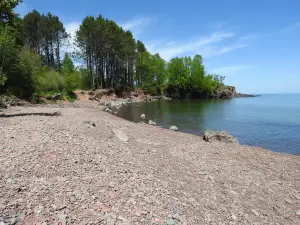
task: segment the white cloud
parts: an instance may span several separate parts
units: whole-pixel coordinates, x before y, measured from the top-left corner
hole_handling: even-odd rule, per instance
[[[70,22],[65,25],[66,31],[70,36],[69,41],[69,43],[64,47],[64,51],[67,52],[72,52],[74,50],[75,46],[74,44],[75,40],[76,31],[78,30],[81,23],[79,22]]]
[[[140,33],[141,33],[143,29],[144,29],[148,26],[154,22],[155,22],[156,19],[152,17],[145,17],[141,18],[134,18],[130,20],[124,21],[126,22],[121,22],[120,25],[124,30],[130,30],[133,34],[135,37]]]
[[[167,44],[157,46],[153,44],[146,44],[148,50],[152,53],[159,53],[164,59],[168,60],[174,57],[179,56],[184,54],[189,55],[193,55],[198,53],[205,57],[211,57],[217,55],[223,54],[234,50],[240,48],[247,46],[243,44],[236,43],[226,46],[219,46],[221,42],[227,39],[234,38],[235,34],[231,32],[218,31],[220,32],[215,32],[208,36],[199,38],[198,40],[186,42],[186,43],[177,44],[171,45],[167,43],[173,43],[172,41],[165,43]]]
[[[214,68],[210,70],[210,72],[218,74],[223,76],[228,75],[233,75],[240,72],[253,68],[252,66],[248,65],[232,65],[230,66],[226,66]]]

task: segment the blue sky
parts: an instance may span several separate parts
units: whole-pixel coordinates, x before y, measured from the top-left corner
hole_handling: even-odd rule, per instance
[[[237,90],[244,93],[300,93],[300,0],[226,0],[158,0],[147,1],[131,0],[100,0],[25,0],[15,11],[23,15],[34,9],[44,13],[51,12],[59,17],[64,23],[68,32],[73,34],[85,16],[90,15],[96,16],[100,14],[107,18],[114,20],[124,28],[132,31],[136,39],[142,40],[151,53],[158,53],[167,60],[176,56],[194,55],[198,53],[203,56],[207,72],[217,73],[226,76],[225,83],[236,86]]]

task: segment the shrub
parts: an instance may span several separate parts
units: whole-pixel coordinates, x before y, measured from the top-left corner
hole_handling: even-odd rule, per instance
[[[37,82],[37,86],[39,91],[63,91],[65,87],[65,83],[63,78],[59,73],[52,70],[49,70],[51,71],[47,71],[43,76],[38,77]]]

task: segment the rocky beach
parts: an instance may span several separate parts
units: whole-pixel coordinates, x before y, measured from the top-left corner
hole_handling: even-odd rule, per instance
[[[179,224],[298,224],[300,220],[300,179],[299,174],[300,156],[277,153],[257,147],[244,146],[236,143],[207,142],[201,137],[179,132],[171,131],[150,125],[130,122],[103,111],[105,107],[88,100],[82,100],[74,104],[66,105],[62,108],[55,105],[28,107],[11,107],[3,110],[2,114],[15,116],[0,118],[0,224],[165,224],[170,225]],[[31,116],[25,113],[36,113]]]

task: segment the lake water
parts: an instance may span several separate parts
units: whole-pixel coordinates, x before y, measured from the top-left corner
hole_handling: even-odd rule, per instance
[[[148,119],[155,121],[158,125],[168,128],[172,125],[176,125],[180,131],[200,135],[207,129],[226,131],[237,137],[240,143],[250,145],[263,147],[274,151],[300,155],[300,95],[262,95],[262,96],[251,98],[238,98],[227,100],[192,100],[162,101],[133,104],[125,106],[118,111],[118,115],[128,120],[136,122],[140,122],[140,115],[144,113]]]

